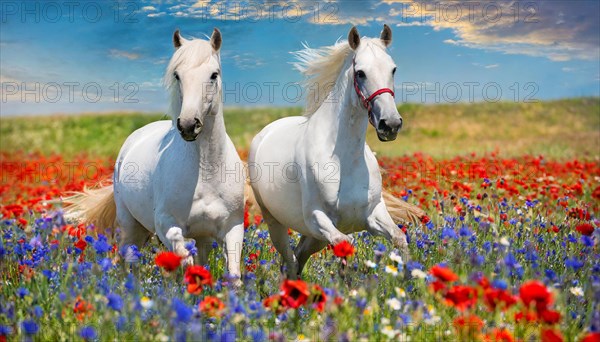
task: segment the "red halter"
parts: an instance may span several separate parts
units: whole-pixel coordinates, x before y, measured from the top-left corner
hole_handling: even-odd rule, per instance
[[[353,57],[353,73],[354,71],[353,80],[355,90],[361,101],[366,110],[367,108],[369,120],[373,126],[374,124],[371,112],[372,107],[371,102],[378,96],[385,93],[390,93],[392,97],[395,97],[394,91],[388,88],[382,88],[376,91],[368,97],[365,96],[359,88],[357,79],[356,77],[355,60]]]

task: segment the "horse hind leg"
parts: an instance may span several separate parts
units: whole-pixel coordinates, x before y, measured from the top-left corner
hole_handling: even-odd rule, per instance
[[[201,237],[195,239],[196,243],[197,253],[196,262],[200,265],[208,265],[208,258],[210,253],[213,248],[213,242],[215,242],[215,239],[211,237]]]
[[[142,248],[152,235],[152,233],[136,220],[128,210],[122,206],[117,206],[117,222],[121,232],[120,243],[121,250],[135,244],[138,249]]]
[[[304,267],[311,255],[323,249],[327,245],[327,241],[319,240],[315,238],[309,236],[303,235],[301,238],[299,243],[296,248],[295,253],[296,257],[298,261],[298,269],[297,274],[299,278]]]
[[[289,279],[297,279],[298,275],[298,262],[289,242],[289,237],[287,233],[287,228],[274,218],[268,211],[262,208],[263,217],[268,227],[271,240],[277,251],[281,254],[283,263],[281,271],[286,273]]]

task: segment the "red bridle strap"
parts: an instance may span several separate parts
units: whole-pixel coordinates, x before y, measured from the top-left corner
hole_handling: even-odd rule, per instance
[[[385,93],[390,93],[392,97],[395,97],[394,91],[388,88],[382,88],[376,91],[368,97],[365,97],[358,85],[357,77],[356,76],[355,61],[353,58],[353,68],[354,76],[353,74],[354,83],[353,81],[355,90],[361,101],[363,105],[368,111],[369,118],[371,121],[371,102],[378,96]]]

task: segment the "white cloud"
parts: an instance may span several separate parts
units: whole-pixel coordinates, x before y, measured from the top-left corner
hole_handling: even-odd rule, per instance
[[[113,58],[124,58],[130,60],[136,60],[140,58],[140,54],[132,52],[125,51],[116,49],[110,49],[109,52],[109,56]]]

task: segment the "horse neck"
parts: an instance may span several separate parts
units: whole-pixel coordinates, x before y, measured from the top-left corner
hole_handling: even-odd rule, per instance
[[[196,141],[198,148],[200,163],[212,162],[216,161],[219,162],[224,160],[225,148],[226,148],[227,138],[223,116],[222,103],[218,110],[210,113],[205,117],[204,126]]]
[[[366,131],[368,124],[368,115],[366,110],[361,106],[356,106],[355,91],[353,85],[352,57],[349,57],[336,81],[334,89],[318,110],[313,115],[310,119],[318,126],[327,130],[329,139],[335,146],[336,150],[340,149],[359,156],[363,156],[360,152],[364,151],[366,139]]]

